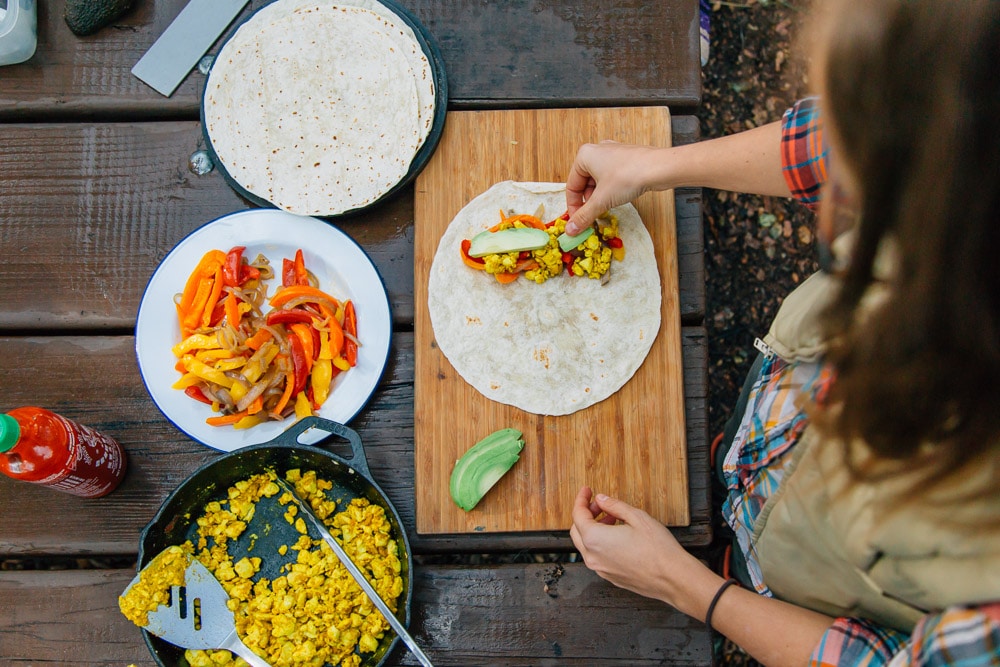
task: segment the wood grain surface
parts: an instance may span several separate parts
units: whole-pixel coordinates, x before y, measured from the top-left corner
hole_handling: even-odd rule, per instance
[[[440,146],[416,184],[415,203],[414,282],[416,353],[414,421],[417,527],[419,534],[551,530],[569,527],[571,506],[565,502],[584,484],[642,507],[666,525],[686,525],[689,521],[675,220],[672,192],[648,193],[634,202],[652,238],[662,286],[661,327],[647,358],[631,380],[609,398],[574,414],[556,417],[535,414],[489,400],[460,377],[436,345],[426,304],[428,275],[441,235],[462,206],[499,180],[565,182],[567,170],[580,143],[608,139],[665,146],[671,144],[670,113],[665,107],[562,109],[449,113]],[[465,512],[455,505],[449,494],[449,478],[455,461],[470,447],[491,432],[507,426],[523,431],[526,443],[518,463],[473,511]]]
[[[4,125],[0,151],[5,187],[0,190],[0,225],[3,260],[0,264],[0,286],[3,290],[0,330],[131,329],[148,279],[164,256],[192,230],[224,214],[252,207],[231,189],[217,170],[198,176],[187,167],[191,155],[205,146],[198,122],[164,122],[160,123],[69,123]],[[410,187],[363,214],[332,222],[364,247],[387,285],[395,324],[409,329],[413,321],[413,191]],[[686,324],[700,324],[704,313],[704,272],[700,190],[678,192],[678,243],[680,248],[681,312]],[[689,142],[697,139],[697,119],[688,116],[674,119],[674,142]]]
[[[427,27],[440,49],[449,83],[450,108],[479,108],[521,106],[657,104],[692,110],[701,101],[701,88],[698,33],[699,14],[697,0],[602,0],[598,9],[591,0],[397,0]],[[131,74],[131,68],[187,4],[187,0],[150,0],[132,3],[132,8],[113,24],[88,37],[77,37],[64,22],[66,0],[38,2],[38,45],[35,55],[24,64],[4,67],[0,79],[0,120],[87,118],[116,120],[197,118],[205,75],[196,67],[170,98],[161,96]],[[271,0],[253,0],[230,28],[208,51],[213,55],[240,23]]]
[[[413,616],[408,630],[436,665],[588,665],[711,665],[711,636],[704,624],[655,600],[642,597],[605,583],[581,563],[473,566],[423,565],[414,570]],[[151,666],[155,664],[142,641],[140,630],[125,619],[117,609],[117,598],[135,573],[130,570],[101,570],[0,572],[0,608],[5,609],[0,631],[0,664],[63,667]],[[387,657],[385,665],[416,665],[415,659],[400,645]]]

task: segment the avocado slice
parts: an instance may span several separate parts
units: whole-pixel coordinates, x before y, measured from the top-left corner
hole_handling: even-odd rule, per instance
[[[576,248],[590,237],[594,232],[593,227],[588,227],[575,236],[571,236],[565,233],[562,233],[557,240],[562,251],[564,252],[568,252]]]
[[[506,428],[494,432],[471,447],[456,463],[450,478],[450,491],[453,501],[465,511],[471,511],[485,495],[519,459],[519,454],[525,444],[520,431],[512,428]]]
[[[90,35],[113,22],[126,12],[133,5],[133,0],[66,0],[64,19],[74,34],[81,36]]]
[[[472,238],[468,254],[472,257],[480,257],[490,254],[494,254],[534,250],[547,246],[549,239],[549,234],[545,231],[533,228],[527,227],[523,228],[512,228],[495,232],[485,231]]]

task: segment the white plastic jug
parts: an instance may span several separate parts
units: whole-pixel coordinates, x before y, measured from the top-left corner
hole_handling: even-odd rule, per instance
[[[37,40],[37,27],[36,0],[0,0],[0,65],[5,65],[18,63],[28,60],[35,52]]]

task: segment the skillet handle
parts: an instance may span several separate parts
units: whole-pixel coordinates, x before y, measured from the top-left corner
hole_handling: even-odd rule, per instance
[[[301,446],[297,438],[310,428],[314,428],[341,437],[349,442],[352,452],[352,457],[344,461],[367,478],[371,477],[364,448],[360,436],[353,429],[334,421],[315,416],[310,416],[302,419],[291,426],[281,434],[273,439],[269,444]],[[321,446],[327,441],[329,437],[325,436],[314,445]]]

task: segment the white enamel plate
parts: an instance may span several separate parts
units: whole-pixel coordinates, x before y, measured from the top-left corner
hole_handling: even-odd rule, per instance
[[[210,407],[171,387],[180,377],[171,348],[181,340],[174,299],[203,255],[214,248],[225,252],[235,246],[245,246],[244,256],[252,260],[259,253],[268,258],[277,277],[269,283],[269,296],[279,285],[283,258],[293,259],[297,249],[302,248],[306,267],[319,279],[319,288],[342,300],[353,300],[357,316],[359,345],[357,366],[337,377],[329,396],[317,415],[346,425],[357,415],[377,388],[387,363],[393,326],[387,294],[377,269],[359,245],[340,230],[320,220],[271,209],[253,209],[228,215],[206,224],[188,235],[167,255],[151,277],[139,306],[136,328],[136,351],[140,373],[151,398],[167,419],[192,438],[208,446],[227,452],[273,439],[290,426],[295,418],[263,423],[248,429],[237,430],[230,426],[209,426],[205,420],[214,415]],[[310,442],[308,434],[301,441]]]

